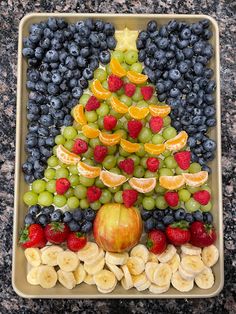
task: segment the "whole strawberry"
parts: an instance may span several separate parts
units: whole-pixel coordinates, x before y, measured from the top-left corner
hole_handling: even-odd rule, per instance
[[[134,205],[134,204],[137,200],[138,196],[138,192],[134,190],[130,189],[126,189],[128,190],[124,190],[122,193],[123,202],[125,206],[126,207],[128,208]]]
[[[190,238],[189,223],[185,221],[180,221],[172,224],[167,227],[165,232],[169,242],[176,246],[179,246],[189,242]]]
[[[66,178],[60,178],[56,180],[56,190],[57,194],[62,195],[66,193],[70,187],[70,181]]]
[[[164,196],[165,199],[169,206],[174,207],[178,205],[179,199],[178,193],[176,192],[167,191]]]
[[[136,86],[134,84],[130,83],[126,83],[124,86],[124,91],[126,96],[131,97],[134,95],[136,88]]]
[[[103,161],[107,155],[108,153],[108,148],[105,146],[100,145],[96,145],[94,149],[94,160],[98,163],[104,162]]]
[[[165,233],[160,230],[153,230],[148,233],[148,238],[146,244],[146,245],[150,252],[154,253],[155,254],[160,254],[165,250],[167,245],[167,241]]]
[[[203,191],[198,191],[193,194],[193,198],[202,205],[207,205],[211,198],[211,194],[206,190],[201,190]]]
[[[104,129],[108,131],[109,131],[113,130],[116,126],[117,122],[117,120],[114,116],[110,115],[108,115],[104,117],[103,120]]]
[[[178,165],[181,169],[186,170],[189,168],[191,159],[191,152],[189,151],[180,151],[182,152],[178,152],[174,154],[174,158]]]
[[[149,157],[146,162],[147,168],[148,170],[152,172],[156,172],[158,170],[159,166],[160,163],[158,159],[154,157]]]
[[[120,161],[118,165],[120,169],[121,169],[125,172],[130,175],[133,174],[134,170],[134,162],[132,158],[128,158],[122,161]]]
[[[19,244],[24,248],[42,248],[46,245],[46,241],[43,227],[41,225],[37,224],[33,224],[29,226],[26,226],[22,231],[20,237]]]
[[[59,244],[65,242],[69,234],[70,230],[66,223],[59,222],[52,222],[48,224],[47,224],[44,230],[46,239],[50,242],[54,244]]]
[[[135,120],[130,120],[127,125],[128,129],[129,135],[131,138],[135,139],[137,138],[139,134],[142,129],[142,125],[141,121]]]
[[[92,203],[100,199],[102,193],[101,189],[95,186],[90,186],[92,187],[88,187],[87,192],[87,198],[89,203]]]
[[[98,109],[100,107],[100,103],[96,97],[95,96],[91,96],[87,102],[85,106],[86,111],[92,111]]]
[[[118,76],[111,74],[108,79],[108,85],[109,89],[111,92],[115,92],[122,88],[123,86],[123,82]]]
[[[72,148],[72,152],[76,154],[81,154],[85,153],[88,149],[88,145],[87,142],[81,139],[76,139]]]
[[[72,232],[68,235],[67,242],[67,248],[70,250],[75,252],[80,250],[86,245],[87,241],[87,237],[83,234],[80,232]]]
[[[150,129],[151,129],[153,133],[158,133],[162,128],[164,124],[163,119],[161,117],[157,116],[156,117],[152,117],[149,122]]]
[[[144,100],[149,100],[152,96],[154,92],[154,88],[151,86],[145,86],[141,87],[141,92],[143,96]]]
[[[191,236],[190,241],[191,244],[198,247],[206,247],[211,245],[215,242],[217,237],[216,234],[215,230],[213,226],[209,224],[203,224],[205,223],[198,221],[196,221],[191,224],[190,229]]]

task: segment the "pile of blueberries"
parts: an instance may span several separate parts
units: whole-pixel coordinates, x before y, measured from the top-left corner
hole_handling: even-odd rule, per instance
[[[213,220],[213,215],[209,212],[202,212],[199,210],[196,211],[191,213],[187,212],[182,208],[175,210],[168,208],[164,210],[154,209],[156,210],[146,210],[142,209],[141,211],[141,215],[142,219],[144,222],[144,228],[145,232],[148,232],[154,229],[165,231],[166,227],[171,224],[179,221],[184,220],[190,223],[194,222],[195,221],[200,221],[208,224],[212,224]]]
[[[38,205],[34,205],[29,207],[28,212],[25,217],[24,221],[25,225],[30,225],[36,223],[40,224],[44,227],[48,224],[52,222],[62,222],[66,223],[72,232],[79,231],[84,233],[88,233],[92,231],[93,223],[96,216],[96,211],[90,208],[85,209],[83,210],[79,208],[74,210],[73,212],[67,211],[64,212],[59,209],[55,209],[54,206],[42,207]]]
[[[209,27],[209,21],[205,20],[195,23],[189,24],[172,20],[169,23],[158,28],[157,23],[152,20],[147,25],[147,29],[140,32],[137,41],[137,47],[139,51],[139,61],[144,63],[144,72],[156,87],[159,102],[165,102],[171,106],[172,110],[170,116],[172,119],[172,124],[178,131],[185,130],[189,135],[188,144],[191,149],[193,162],[199,162],[203,169],[210,172],[210,168],[205,164],[214,159],[214,155],[216,147],[215,142],[208,137],[206,133],[209,128],[216,125],[215,112],[215,99],[213,93],[217,84],[212,78],[214,73],[212,69],[207,66],[213,54],[213,47],[208,41],[212,36],[212,32]]]
[[[54,145],[54,137],[60,133],[60,127],[72,125],[73,120],[70,114],[71,109],[76,105],[83,92],[84,89],[88,87],[88,81],[92,79],[94,71],[99,66],[99,62],[106,65],[110,60],[110,54],[109,49],[114,49],[116,45],[116,41],[114,37],[115,28],[112,24],[97,20],[88,19],[68,25],[68,23],[62,19],[49,18],[49,19],[38,24],[31,24],[29,31],[29,36],[23,40],[23,56],[27,58],[28,65],[27,74],[27,87],[29,91],[29,97],[27,105],[28,133],[25,147],[28,157],[22,168],[25,175],[25,179],[27,183],[31,183],[35,180],[43,177],[47,159],[52,155],[52,149]]]

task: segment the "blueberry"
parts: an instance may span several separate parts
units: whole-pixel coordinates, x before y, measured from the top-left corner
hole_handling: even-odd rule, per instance
[[[156,84],[156,88],[158,93],[160,94],[164,92],[165,90],[165,85],[164,84],[159,82],[159,83]]]
[[[31,48],[23,48],[22,52],[23,56],[27,57],[27,58],[35,56],[34,55],[34,50]]]
[[[52,83],[49,83],[47,89],[48,93],[51,95],[57,95],[59,92],[59,88],[56,84]]]
[[[168,36],[168,32],[166,26],[164,25],[160,27],[159,34],[161,37],[167,37]]]
[[[82,37],[85,37],[86,38],[90,35],[91,31],[89,27],[85,25],[81,26],[78,30],[78,34]]]
[[[67,56],[65,60],[65,65],[68,69],[72,70],[76,68],[77,67],[77,63],[75,57],[71,56]]]
[[[39,82],[35,83],[35,87],[36,91],[44,93],[46,93],[47,89],[47,85],[46,83],[42,81],[37,81]]]
[[[29,175],[32,174],[33,168],[33,167],[32,163],[26,161],[22,166],[22,170],[25,174]]]
[[[62,82],[62,78],[60,74],[60,73],[57,72],[53,74],[52,77],[52,82],[56,84],[60,84]]]
[[[100,20],[96,20],[95,23],[95,29],[100,32],[101,31],[103,30],[104,26],[104,22]]]
[[[208,224],[212,224],[213,222],[213,217],[211,213],[209,212],[205,212],[207,213],[203,213],[203,219],[204,223]]]
[[[67,223],[71,221],[73,219],[72,214],[71,212],[67,211],[65,212],[64,212],[62,221],[65,223]]]
[[[81,226],[81,232],[85,233],[89,233],[92,229],[92,225],[93,226],[91,221],[84,221]]]
[[[151,82],[154,83],[156,82],[155,72],[150,69],[149,67],[145,67],[143,71],[144,74],[146,74]]]
[[[173,223],[174,221],[174,217],[172,215],[168,214],[169,215],[164,216],[163,221],[164,225],[168,225]]]
[[[33,216],[35,216],[39,213],[41,209],[39,205],[33,205],[29,207],[28,212],[30,214]]]
[[[162,210],[154,210],[153,212],[153,216],[156,220],[161,221],[163,219],[164,215],[164,211]]]
[[[108,48],[112,50],[114,50],[116,46],[116,41],[114,37],[110,36],[106,38],[108,39],[106,40]]]
[[[50,215],[52,212],[53,214],[54,208],[54,206],[50,205],[52,206],[42,207],[41,212],[43,213],[41,214]]]
[[[85,208],[84,215],[84,219],[88,221],[93,221],[96,215],[95,211],[90,208],[86,209]]]
[[[203,32],[202,36],[205,40],[209,40],[213,35],[212,31],[208,29],[205,29]]]
[[[190,213],[186,213],[185,218],[186,221],[190,223],[194,222],[194,218],[192,214]]]
[[[171,80],[175,82],[179,80],[181,76],[181,75],[178,69],[171,69],[169,72],[169,77]]]
[[[92,58],[94,59],[91,59],[89,63],[89,67],[92,71],[96,70],[99,66],[99,62],[97,58]]]
[[[79,87],[74,87],[72,90],[72,94],[74,98],[80,98],[82,96],[83,92],[83,90]]]
[[[82,213],[81,209],[76,209],[72,214],[74,220],[78,222],[79,221],[81,221],[83,217],[83,213]]]
[[[151,43],[146,49],[146,54],[149,56],[154,56],[155,51],[156,53],[157,47],[154,43]]]
[[[156,31],[157,29],[157,25],[156,21],[152,20],[148,22],[147,27],[147,31],[151,33]]]
[[[187,40],[178,40],[177,45],[179,49],[183,49],[187,47],[188,47],[189,43],[189,41]]]
[[[158,43],[158,47],[161,49],[166,49],[167,48],[169,44],[169,40],[165,37],[162,38],[161,37]]]
[[[169,96],[175,98],[178,97],[180,94],[180,92],[178,88],[172,88],[170,91],[169,95],[171,95]]]
[[[162,222],[158,221],[157,221],[155,225],[155,229],[160,230],[164,232],[165,230],[165,226]]]
[[[45,55],[47,60],[50,62],[57,62],[59,60],[59,56],[57,51],[55,50],[49,50],[45,53],[47,54]]]
[[[73,120],[72,116],[68,114],[68,116],[67,114],[63,120],[63,121],[62,125],[67,126],[71,126],[73,122]]]
[[[72,219],[72,220],[69,221],[68,226],[72,232],[75,232],[80,231],[80,226],[76,221]]]
[[[216,125],[216,119],[214,118],[209,118],[211,119],[207,119],[206,124],[208,127],[212,127]]]
[[[178,22],[175,20],[171,20],[167,25],[167,30],[170,32],[172,32],[177,29],[178,25]]]
[[[215,141],[211,140],[212,139],[207,139],[207,140],[203,142],[203,147],[206,151],[210,151],[211,152],[215,150],[216,149],[216,145]]]
[[[145,232],[148,232],[154,229],[156,224],[155,219],[151,217],[149,218],[144,222],[144,226]]]
[[[182,208],[179,209],[174,212],[174,214],[175,220],[180,221],[180,220],[184,220],[186,215],[186,213],[184,209]]]
[[[30,225],[35,223],[35,219],[34,215],[33,215],[29,213],[29,214],[26,215],[24,221],[25,225]]]
[[[213,47],[209,44],[205,46],[202,52],[204,56],[206,56],[209,60],[213,55]]]
[[[146,220],[152,216],[152,212],[148,210],[141,209],[141,212],[140,213],[143,220]]]
[[[198,35],[202,33],[203,29],[203,27],[201,23],[195,23],[191,25],[191,28],[192,32]]]
[[[216,84],[214,80],[210,80],[205,89],[206,93],[210,93],[209,94],[213,92],[215,90]]]
[[[53,31],[56,31],[58,28],[57,24],[57,20],[54,18],[52,18],[50,17],[47,22],[48,27]]]
[[[186,114],[185,115],[184,114],[180,120],[181,123],[185,126],[189,126],[192,122],[192,117],[190,115]]]
[[[60,209],[58,209],[56,210],[50,214],[50,217],[51,221],[55,221],[58,222],[62,220],[63,213],[62,212]]]
[[[48,216],[44,214],[41,214],[37,217],[36,222],[38,223],[42,225],[42,226],[46,226],[48,224],[49,220]]]
[[[180,37],[185,40],[188,39],[190,39],[191,35],[191,30],[188,28],[183,28],[181,32],[180,33]]]
[[[195,220],[200,221],[202,222],[203,220],[203,214],[200,210],[196,210],[198,211],[193,212],[193,216]]]
[[[158,95],[158,99],[161,103],[162,102],[166,99],[167,95],[166,93],[163,93]]]
[[[104,31],[105,35],[110,36],[114,35],[115,31],[115,30],[114,26],[110,23],[106,23],[104,24],[103,33]]]

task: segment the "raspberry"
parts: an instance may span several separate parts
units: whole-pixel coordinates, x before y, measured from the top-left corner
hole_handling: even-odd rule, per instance
[[[66,178],[60,178],[56,180],[56,190],[57,194],[61,195],[65,194],[70,187],[70,183],[68,179]]]
[[[152,96],[154,91],[153,87],[149,86],[143,86],[145,87],[141,87],[141,92],[143,96],[144,100],[149,100]]]
[[[129,136],[133,138],[134,139],[136,139],[138,136],[142,128],[142,123],[140,121],[136,120],[132,120],[128,121],[128,128]]]
[[[178,152],[174,154],[174,158],[176,161],[179,167],[184,170],[188,169],[190,165],[191,157],[191,152],[189,151],[181,151],[183,152]]]
[[[124,86],[124,92],[126,96],[131,97],[134,95],[136,88],[136,86],[134,84],[130,83],[126,83]]]
[[[149,171],[154,172],[156,172],[159,167],[160,162],[159,161],[157,158],[153,157],[149,157],[146,162],[147,167]]]
[[[112,75],[109,76],[108,81],[109,90],[112,92],[116,92],[117,91],[121,88],[122,88],[123,84],[123,81],[117,76],[112,74]]]
[[[112,115],[108,115],[106,116],[105,116],[103,120],[104,128],[105,130],[109,131],[115,128],[117,123],[117,119],[113,116]]]
[[[178,205],[179,200],[178,193],[176,192],[171,192],[169,191],[165,193],[164,197],[169,206],[174,207]]]
[[[87,142],[83,141],[85,140],[80,139],[76,139],[72,148],[72,152],[76,154],[80,154],[84,153],[88,150],[88,146]]]
[[[122,196],[125,207],[129,207],[133,206],[133,205],[137,200],[138,196],[138,192],[134,190],[130,189],[129,189],[122,191]]]
[[[101,189],[95,186],[90,186],[92,187],[88,187],[87,192],[87,198],[90,204],[91,203],[97,201],[101,196],[102,192]]]
[[[122,161],[120,161],[118,165],[120,169],[121,169],[128,174],[132,174],[134,170],[134,163],[133,159],[129,158],[126,159]]]
[[[158,117],[152,117],[149,122],[149,125],[153,133],[157,133],[162,129],[163,125],[163,119],[161,117],[157,116]]]
[[[211,198],[211,194],[206,190],[201,190],[203,191],[198,191],[193,194],[193,198],[202,205],[207,205]]]
[[[91,96],[87,102],[85,106],[85,109],[88,111],[92,111],[98,109],[100,107],[100,103],[95,96]]]
[[[106,157],[108,152],[108,148],[105,146],[100,145],[96,145],[94,149],[94,157],[95,161],[99,163],[103,162],[104,158]]]

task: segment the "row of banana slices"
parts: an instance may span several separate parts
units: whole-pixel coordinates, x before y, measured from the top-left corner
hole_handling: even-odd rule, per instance
[[[219,256],[218,250],[214,245],[201,249],[188,244],[182,245],[178,254],[176,249],[173,245],[169,244],[164,252],[158,255],[149,252],[147,248],[143,244],[139,244],[132,249],[129,253],[117,253],[105,252],[93,242],[88,242],[84,248],[76,253],[55,245],[48,246],[42,249],[32,248],[25,249],[25,256],[31,268],[27,275],[27,281],[33,285],[39,285],[44,288],[51,288],[55,286],[58,280],[66,289],[72,289],[77,285],[83,282],[90,285],[96,285],[99,292],[104,293],[109,293],[113,291],[120,280],[123,289],[128,290],[134,287],[139,291],[143,291],[147,289],[151,292],[157,294],[164,293],[170,288],[170,284],[179,291],[184,292],[190,291],[194,285],[194,281],[199,288],[204,289],[208,289],[212,287],[214,283],[214,277],[211,268],[217,261]]]

